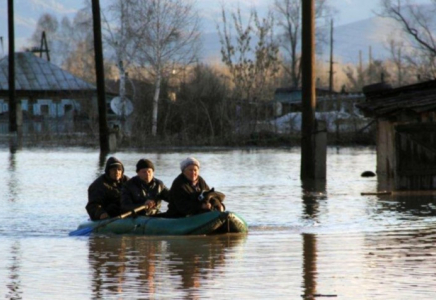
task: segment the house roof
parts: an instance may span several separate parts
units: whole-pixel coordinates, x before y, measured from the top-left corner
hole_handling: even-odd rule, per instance
[[[15,55],[15,89],[18,91],[88,91],[95,91],[96,87],[89,83],[72,75],[72,74],[45,60],[36,56],[30,52],[17,52]],[[4,58],[0,60],[0,90],[9,90],[8,75],[8,71],[9,59],[7,55]]]
[[[407,111],[412,111],[418,113],[436,110],[436,80],[435,80],[425,82],[401,87],[397,88],[375,89],[372,88],[365,92],[366,102],[358,104],[357,107],[359,108],[367,114],[375,116],[383,116],[392,115]]]

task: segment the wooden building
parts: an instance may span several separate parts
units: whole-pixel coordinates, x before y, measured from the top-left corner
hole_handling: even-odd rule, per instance
[[[365,95],[361,94],[356,94],[331,92],[326,89],[317,88],[316,91],[317,111],[320,112],[340,111],[352,114],[355,114],[355,105],[363,101]],[[301,112],[302,106],[302,90],[295,88],[276,88],[274,95],[274,100],[272,101],[274,108],[274,117],[279,117],[292,112]]]
[[[89,117],[90,112],[96,112],[96,87],[64,70],[44,59],[36,56],[31,52],[17,52],[15,55],[15,92],[17,104],[17,120],[33,122],[40,122],[44,120],[72,120],[78,116],[84,116]],[[8,58],[6,55],[0,62],[0,132],[7,132],[7,117],[9,110]]]
[[[376,139],[377,151],[377,175],[392,179],[394,190],[431,190],[436,189],[436,80],[392,89],[388,84],[382,83],[364,87],[363,91],[367,100],[357,106],[369,117],[374,118],[377,124],[377,135]]]

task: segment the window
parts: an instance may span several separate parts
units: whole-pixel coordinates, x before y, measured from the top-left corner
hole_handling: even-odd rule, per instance
[[[64,111],[65,113],[69,112],[73,110],[73,106],[70,104],[66,104],[68,105],[64,105]]]
[[[50,115],[49,114],[49,105],[43,104],[44,105],[40,105],[40,107],[41,115],[46,116]]]

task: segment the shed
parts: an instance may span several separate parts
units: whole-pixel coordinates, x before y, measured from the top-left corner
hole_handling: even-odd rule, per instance
[[[363,111],[366,116],[374,118],[377,125],[376,141],[377,151],[377,174],[383,178],[392,179],[395,190],[431,190],[436,188],[436,80],[395,88],[391,88],[389,84],[381,83],[364,87],[366,101],[356,106]]]

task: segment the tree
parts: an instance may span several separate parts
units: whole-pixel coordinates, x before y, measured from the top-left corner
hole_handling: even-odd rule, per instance
[[[193,69],[189,82],[182,85],[180,95],[180,99],[174,103],[178,106],[177,116],[179,116],[184,131],[188,137],[205,137],[208,141],[213,142],[214,138],[218,136],[222,138],[232,132],[228,130],[230,123],[230,113],[233,107],[228,103],[227,88],[222,77],[210,67],[206,65],[198,64]]]
[[[347,66],[344,71],[350,84],[350,91],[356,92],[360,92],[362,90],[363,86],[380,82],[381,81],[388,81],[391,76],[387,69],[384,62],[379,60],[375,60],[371,62],[364,68],[361,67]]]
[[[281,41],[280,45],[284,49],[285,57],[283,64],[284,69],[290,78],[291,83],[293,87],[299,87],[301,79],[300,54],[298,47],[301,43],[301,0],[274,0],[274,8],[277,18],[277,25],[284,31],[281,35]],[[317,22],[323,21],[327,21],[334,13],[333,9],[328,5],[327,0],[316,0],[315,4],[316,8],[315,15]],[[325,41],[325,33],[321,30],[316,31],[317,46],[322,45]]]
[[[157,136],[158,114],[158,108],[162,79],[170,73],[173,65],[183,65],[191,63],[194,61],[198,52],[199,42],[199,18],[192,1],[178,0],[136,0],[137,5],[135,9],[135,15],[133,27],[138,30],[143,29],[139,38],[142,46],[138,51],[137,60],[138,66],[147,67],[154,80],[154,84],[155,88],[153,100],[152,123],[152,135]]]
[[[254,131],[259,117],[259,111],[257,108],[262,100],[271,98],[275,79],[279,71],[278,50],[278,46],[274,39],[274,33],[273,29],[274,19],[270,11],[265,18],[260,19],[255,9],[251,10],[246,26],[244,22],[239,8],[236,12],[231,13],[236,35],[234,39],[231,24],[227,20],[227,15],[223,6],[222,11],[222,26],[218,26],[219,33],[220,37],[222,60],[230,71],[232,82],[234,86],[234,98],[245,103],[241,103],[241,107],[248,106],[248,120],[254,126],[249,130]],[[241,108],[241,116],[242,120],[244,112]]]
[[[125,114],[124,108],[126,107],[126,71],[134,60],[135,55],[140,47],[140,38],[147,27],[147,19],[143,19],[140,26],[134,26],[138,23],[135,21],[137,0],[114,0],[108,8],[108,14],[103,15],[104,25],[104,33],[103,37],[105,42],[113,51],[109,52],[109,59],[116,62],[118,73],[120,79],[119,86],[119,93],[121,101],[121,107],[122,117],[124,120]]]
[[[65,50],[65,57],[62,63],[62,66],[71,73],[89,82],[95,82],[96,78],[94,56],[93,36],[92,25],[92,11],[90,5],[78,11],[74,18],[73,22],[68,22],[69,26],[64,26],[62,35],[68,40],[67,50]]]
[[[415,5],[411,0],[381,0],[382,9],[380,16],[388,17],[394,20],[398,23],[409,38],[412,48],[416,50],[408,53],[404,53],[404,55],[411,65],[417,66],[417,70],[423,72],[420,76],[428,78],[435,78],[436,74],[436,43],[434,15],[436,8],[436,1],[432,0],[430,5]]]

